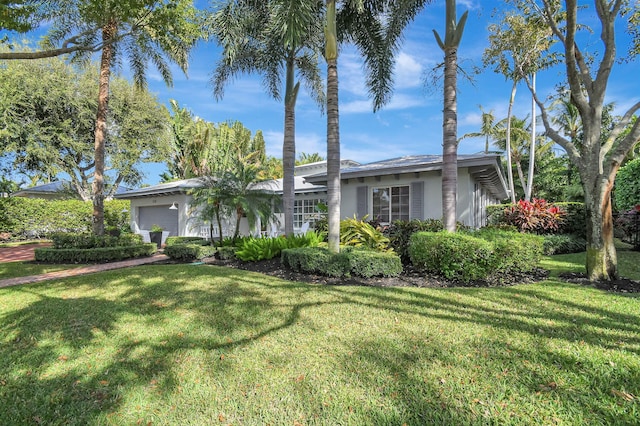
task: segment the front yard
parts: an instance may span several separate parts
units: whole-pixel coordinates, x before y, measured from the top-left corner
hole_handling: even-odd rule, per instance
[[[207,265],[153,265],[0,290],[0,419],[6,424],[317,424],[635,424],[640,416],[640,297],[616,294],[551,279],[541,283],[502,288],[421,289],[320,286],[289,282],[254,273]],[[579,258],[556,256],[545,261],[545,268],[580,269]]]

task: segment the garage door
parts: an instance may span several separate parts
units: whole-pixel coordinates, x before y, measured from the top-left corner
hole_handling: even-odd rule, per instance
[[[162,206],[139,207],[138,215],[139,223],[139,228],[145,230],[150,230],[153,225],[159,225],[166,231],[170,231],[170,236],[178,236],[178,209],[169,209],[170,205]]]

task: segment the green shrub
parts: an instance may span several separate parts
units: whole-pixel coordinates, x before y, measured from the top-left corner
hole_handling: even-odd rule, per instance
[[[217,248],[217,252],[216,255],[218,259],[223,260],[231,260],[236,258],[235,254],[236,248],[231,246],[222,246]]]
[[[389,226],[385,232],[390,241],[389,245],[400,257],[403,264],[410,264],[409,245],[410,238],[414,233],[422,231],[431,232],[436,232],[444,230],[444,226],[441,220],[435,219],[420,220],[416,219],[408,221],[396,220]]]
[[[282,263],[287,267],[295,271],[309,273],[313,273],[336,277],[349,276],[350,265],[348,257],[343,253],[334,254],[325,248],[319,247],[301,247],[303,248],[283,249],[281,256]]]
[[[216,247],[209,245],[205,245],[190,243],[185,244],[174,244],[165,247],[164,252],[167,256],[173,260],[180,261],[189,261],[200,260],[204,258],[214,256],[217,250]]]
[[[629,162],[618,171],[615,182],[614,198],[617,211],[627,211],[633,209],[636,205],[640,204],[640,158],[637,158]]]
[[[0,232],[10,233],[13,240],[43,238],[55,233],[89,233],[92,229],[92,203],[78,200],[47,200],[34,198],[11,197],[7,198],[0,198]],[[129,232],[129,212],[123,213],[124,210],[129,208],[129,202],[122,200],[110,200],[105,202],[105,229],[118,229],[122,232]]]
[[[489,242],[493,245],[493,266],[490,272],[489,276],[493,275],[518,273],[531,271],[536,268],[543,255],[543,237],[536,235],[498,229],[492,228],[484,228],[474,232],[471,235]]]
[[[368,223],[363,220],[360,220],[355,217],[346,219],[340,222],[340,238],[341,244],[345,246],[364,247],[379,251],[385,251],[389,249],[389,239],[381,232]]]
[[[186,244],[190,243],[199,244],[210,244],[210,242],[202,237],[194,236],[170,236],[165,240],[165,245],[168,246],[179,244]]]
[[[287,248],[316,247],[321,241],[321,237],[312,230],[303,235],[289,237],[259,238],[250,237],[242,239],[238,245],[234,256],[244,261],[256,261],[275,258],[280,255],[282,250]]]
[[[586,239],[582,237],[571,234],[560,234],[556,235],[544,235],[544,255],[565,254],[582,252],[586,250]]]
[[[143,243],[140,235],[132,234],[122,234],[117,237],[108,235],[102,236],[97,236],[90,234],[62,233],[55,233],[50,236],[53,243],[53,248],[58,249],[82,249],[101,248],[139,245]]]
[[[129,246],[103,247],[83,249],[71,248],[60,249],[52,248],[35,248],[35,260],[39,262],[48,263],[101,263],[124,260],[126,259],[145,256],[150,256],[156,253],[157,246],[151,243]]]
[[[489,276],[493,263],[493,245],[487,241],[462,233],[436,232],[418,232],[411,236],[409,251],[412,264],[419,270],[440,274],[449,279],[454,279],[466,282],[473,280],[484,279]]]
[[[351,275],[368,278],[376,276],[393,277],[398,276],[403,270],[402,262],[397,254],[392,252],[381,252],[364,249],[357,249],[353,250],[345,250],[345,254],[349,261],[349,270]]]

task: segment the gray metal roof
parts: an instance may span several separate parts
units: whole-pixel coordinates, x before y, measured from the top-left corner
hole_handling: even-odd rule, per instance
[[[185,193],[190,189],[201,186],[202,183],[200,178],[190,178],[192,179],[187,179],[163,183],[146,187],[128,191],[121,194],[117,194],[115,198],[122,199],[131,199],[152,196],[176,194],[181,193]]]
[[[22,189],[12,194],[12,196],[23,196],[29,194],[53,194],[66,191],[73,190],[69,181],[65,180],[56,181],[48,183],[31,187]],[[122,194],[131,190],[132,189],[122,186],[118,186],[115,194]]]

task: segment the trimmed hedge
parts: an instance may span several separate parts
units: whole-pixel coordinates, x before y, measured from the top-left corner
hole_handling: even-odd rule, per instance
[[[196,236],[171,236],[166,238],[165,245],[170,246],[180,244],[200,244],[202,245],[209,244],[211,242],[202,237]]]
[[[50,248],[39,248],[35,249],[35,260],[39,262],[48,263],[103,263],[123,260],[137,257],[150,256],[157,252],[157,246],[153,243],[142,244],[129,246],[107,247],[90,248],[86,249],[66,248],[62,249]]]
[[[498,277],[502,274],[525,272],[532,270],[536,267],[543,253],[543,238],[535,235],[489,229],[472,233],[422,232],[414,234],[411,238],[409,251],[413,265],[419,270],[440,274],[446,278],[467,282],[474,280],[485,280]]]
[[[570,234],[564,234],[560,235],[544,235],[544,254],[547,255],[561,254],[576,253],[586,251],[586,245],[587,243],[585,238]]]
[[[443,222],[438,219],[432,219],[422,220],[414,219],[409,221],[396,220],[388,227],[384,233],[389,237],[389,245],[400,257],[403,264],[410,264],[409,247],[409,242],[411,237],[414,233],[422,231],[431,232],[443,231],[444,227]]]
[[[303,247],[305,248],[284,249],[281,255],[282,263],[287,267],[295,271],[309,273],[313,273],[335,277],[350,276],[356,276],[369,278],[376,276],[398,276],[402,271],[402,266],[399,256],[392,252],[381,252],[365,249],[345,249],[336,255],[327,249],[320,247]]]
[[[69,232],[76,233],[89,233],[92,229],[92,203],[78,200],[51,200],[17,197],[0,198],[0,232],[10,234],[13,240],[40,238],[47,237],[53,233]],[[123,213],[123,209],[129,209],[130,201],[120,200],[105,201],[105,229],[109,230],[113,229],[125,232],[129,232],[129,213]]]
[[[138,245],[142,244],[142,239],[140,235],[134,234],[123,234],[117,237],[105,235],[106,236],[97,236],[89,234],[61,233],[57,233],[50,236],[53,243],[53,248],[58,249],[82,249],[99,248],[114,247]]]
[[[166,246],[163,253],[173,260],[182,261],[189,261],[200,260],[204,258],[214,256],[217,250],[215,246],[190,243],[188,244],[175,244]]]

